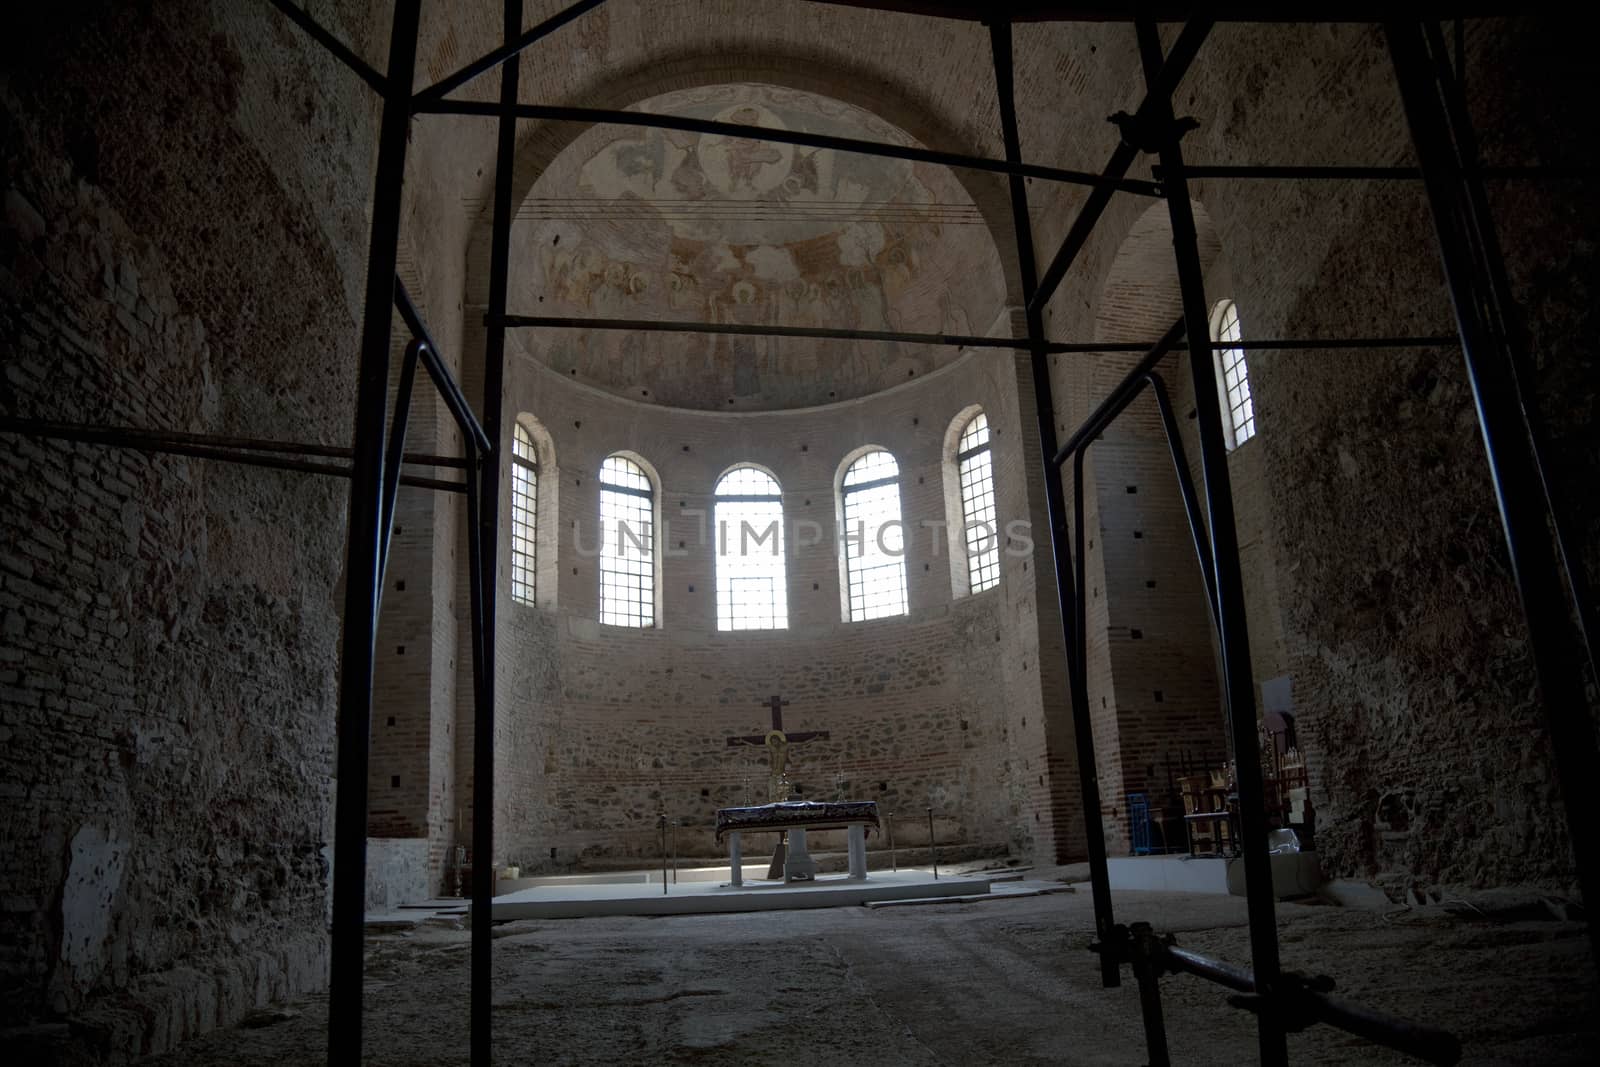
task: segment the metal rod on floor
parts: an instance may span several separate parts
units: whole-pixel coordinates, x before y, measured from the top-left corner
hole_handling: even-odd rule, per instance
[[[1033,164],[825,134],[638,111],[530,104],[519,104],[516,109],[518,119],[665,129],[715,136],[764,141],[991,172],[1092,187],[1107,193],[1122,192],[1153,197],[1161,196],[1161,186],[1154,181]],[[417,114],[446,114],[468,116],[492,116],[500,113],[495,104],[433,99],[417,102]]]
[[[898,871],[897,860],[893,829],[894,812],[888,813],[887,830],[888,844],[891,855],[891,867],[892,871]]]
[[[1084,831],[1097,933],[1102,940],[1111,936],[1114,922],[1104,837],[1092,722],[1088,708],[1086,684],[1076,652],[1082,585],[1074,573],[1072,549],[1069,542],[1062,480],[1053,459],[1056,452],[1056,417],[1049,363],[1043,342],[1042,301],[1038,300],[1037,278],[1026,184],[1015,176],[1008,183],[1027,330],[1033,342],[1030,365],[1041,457],[1059,616],[1072,705],[1075,748],[1084,819]],[[997,21],[989,28],[1004,146],[1008,157],[1021,155],[1015,107],[1011,24]],[[1120,968],[1114,959],[1101,955],[1102,984],[1108,988],[1121,985]],[[1097,188],[1091,200],[1105,191]]]
[[[658,814],[657,824],[663,877],[662,882],[664,895],[669,894],[668,863],[667,838],[667,819],[663,808]]]
[[[1215,364],[1209,345],[1209,319],[1193,214],[1184,172],[1181,140],[1183,133],[1167,100],[1158,100],[1147,127],[1131,132],[1156,150],[1167,175],[1168,208],[1184,315],[1187,323],[1213,563],[1216,570],[1219,651],[1223,669],[1224,704],[1232,743],[1256,992],[1270,998],[1279,984],[1279,956],[1271,868],[1266,843],[1267,832],[1254,689],[1236,525]],[[1162,60],[1158,30],[1153,22],[1143,18],[1136,23],[1141,59],[1149,92],[1154,97],[1159,91]],[[1264,1012],[1258,1015],[1259,1043],[1263,1067],[1282,1067],[1287,1061],[1286,1036],[1279,1020]]]
[[[933,817],[933,810],[930,805],[927,810],[930,855],[934,879],[939,880],[939,874]]]
[[[416,57],[420,0],[395,0],[375,174],[354,429],[338,715],[328,1060],[333,1067],[361,1062],[364,971],[364,912],[369,754],[376,635],[380,588],[380,521],[383,507],[384,437],[388,398],[392,311],[409,117],[409,101]]]
[[[1562,790],[1569,840],[1584,900],[1600,901],[1600,795],[1593,787],[1600,765],[1580,667],[1570,653],[1569,608],[1549,531],[1548,500],[1542,496],[1543,473],[1519,405],[1521,400],[1514,361],[1503,333],[1487,317],[1495,302],[1494,269],[1485,259],[1486,248],[1471,243],[1472,204],[1460,181],[1459,161],[1435,74],[1430,71],[1422,28],[1414,23],[1386,23],[1385,29],[1396,77],[1416,153],[1423,169],[1443,267],[1460,333],[1467,376],[1471,386],[1512,567],[1527,624],[1529,643]],[[1590,950],[1600,962],[1600,924],[1589,923]]]
[[[674,819],[671,825],[672,881],[675,886],[678,882],[678,857],[676,845],[676,835],[680,820]]]
[[[1462,1053],[1458,1039],[1448,1032],[1414,1023],[1329,997],[1326,991],[1333,986],[1330,979],[1301,980],[1286,986],[1274,1001],[1244,1000],[1233,1002],[1257,1012],[1288,1013],[1322,1023],[1435,1064],[1449,1065],[1458,1062]],[[1256,988],[1252,971],[1180,948],[1153,936],[1147,943],[1161,970],[1192,975],[1244,994],[1252,994]]]

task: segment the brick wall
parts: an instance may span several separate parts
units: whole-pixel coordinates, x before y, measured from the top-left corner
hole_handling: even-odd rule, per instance
[[[0,877],[0,973],[6,1026],[49,1012],[74,1018],[76,1038],[107,1062],[156,1050],[279,996],[310,990],[325,981],[325,915],[331,835],[336,602],[346,486],[332,479],[8,436],[0,455],[5,551],[0,583],[0,713],[7,850]],[[350,361],[362,254],[344,236],[365,233],[362,198],[346,177],[365,157],[367,112],[331,60],[311,53],[267,12],[161,7],[18,13],[5,42],[3,224],[0,230],[0,411],[26,417],[336,443],[349,435]]]

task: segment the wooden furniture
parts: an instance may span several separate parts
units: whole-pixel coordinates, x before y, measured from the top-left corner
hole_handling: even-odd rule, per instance
[[[1191,855],[1220,855],[1237,852],[1235,821],[1237,798],[1224,772],[1188,776],[1180,780],[1185,808],[1184,822],[1187,828]]]

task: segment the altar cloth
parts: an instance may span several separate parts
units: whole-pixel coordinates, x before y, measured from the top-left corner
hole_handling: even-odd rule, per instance
[[[716,838],[719,842],[728,832],[744,832],[775,831],[799,828],[811,830],[840,829],[855,824],[877,828],[879,824],[877,805],[874,801],[787,801],[765,805],[717,809],[716,815]]]

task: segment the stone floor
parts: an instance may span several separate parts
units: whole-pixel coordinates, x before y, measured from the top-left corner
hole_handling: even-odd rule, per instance
[[[1087,891],[981,903],[698,916],[514,922],[495,929],[495,1045],[497,1062],[614,1063],[626,1062],[915,1064],[1042,1063],[1138,1065],[1145,1062],[1136,991],[1101,989],[1088,946],[1093,924]],[[1466,1046],[1465,1064],[1587,1064],[1600,1034],[1593,971],[1582,924],[1473,906],[1369,909],[1285,903],[1279,909],[1285,965],[1338,978],[1340,996],[1453,1030]],[[366,1029],[370,1063],[459,1065],[466,1060],[468,932],[448,920],[369,939]],[[219,1032],[146,1064],[179,1067],[218,1063],[272,1067],[323,1061],[327,1009],[319,997],[254,1021],[267,1024]],[[1231,1066],[1256,1062],[1251,1018],[1225,1004],[1223,990],[1188,976],[1163,980],[1174,1063]],[[1243,900],[1226,896],[1126,893],[1118,895],[1119,920],[1149,920],[1187,948],[1248,964]],[[1290,1037],[1291,1061],[1298,1065],[1412,1062],[1324,1027]]]

